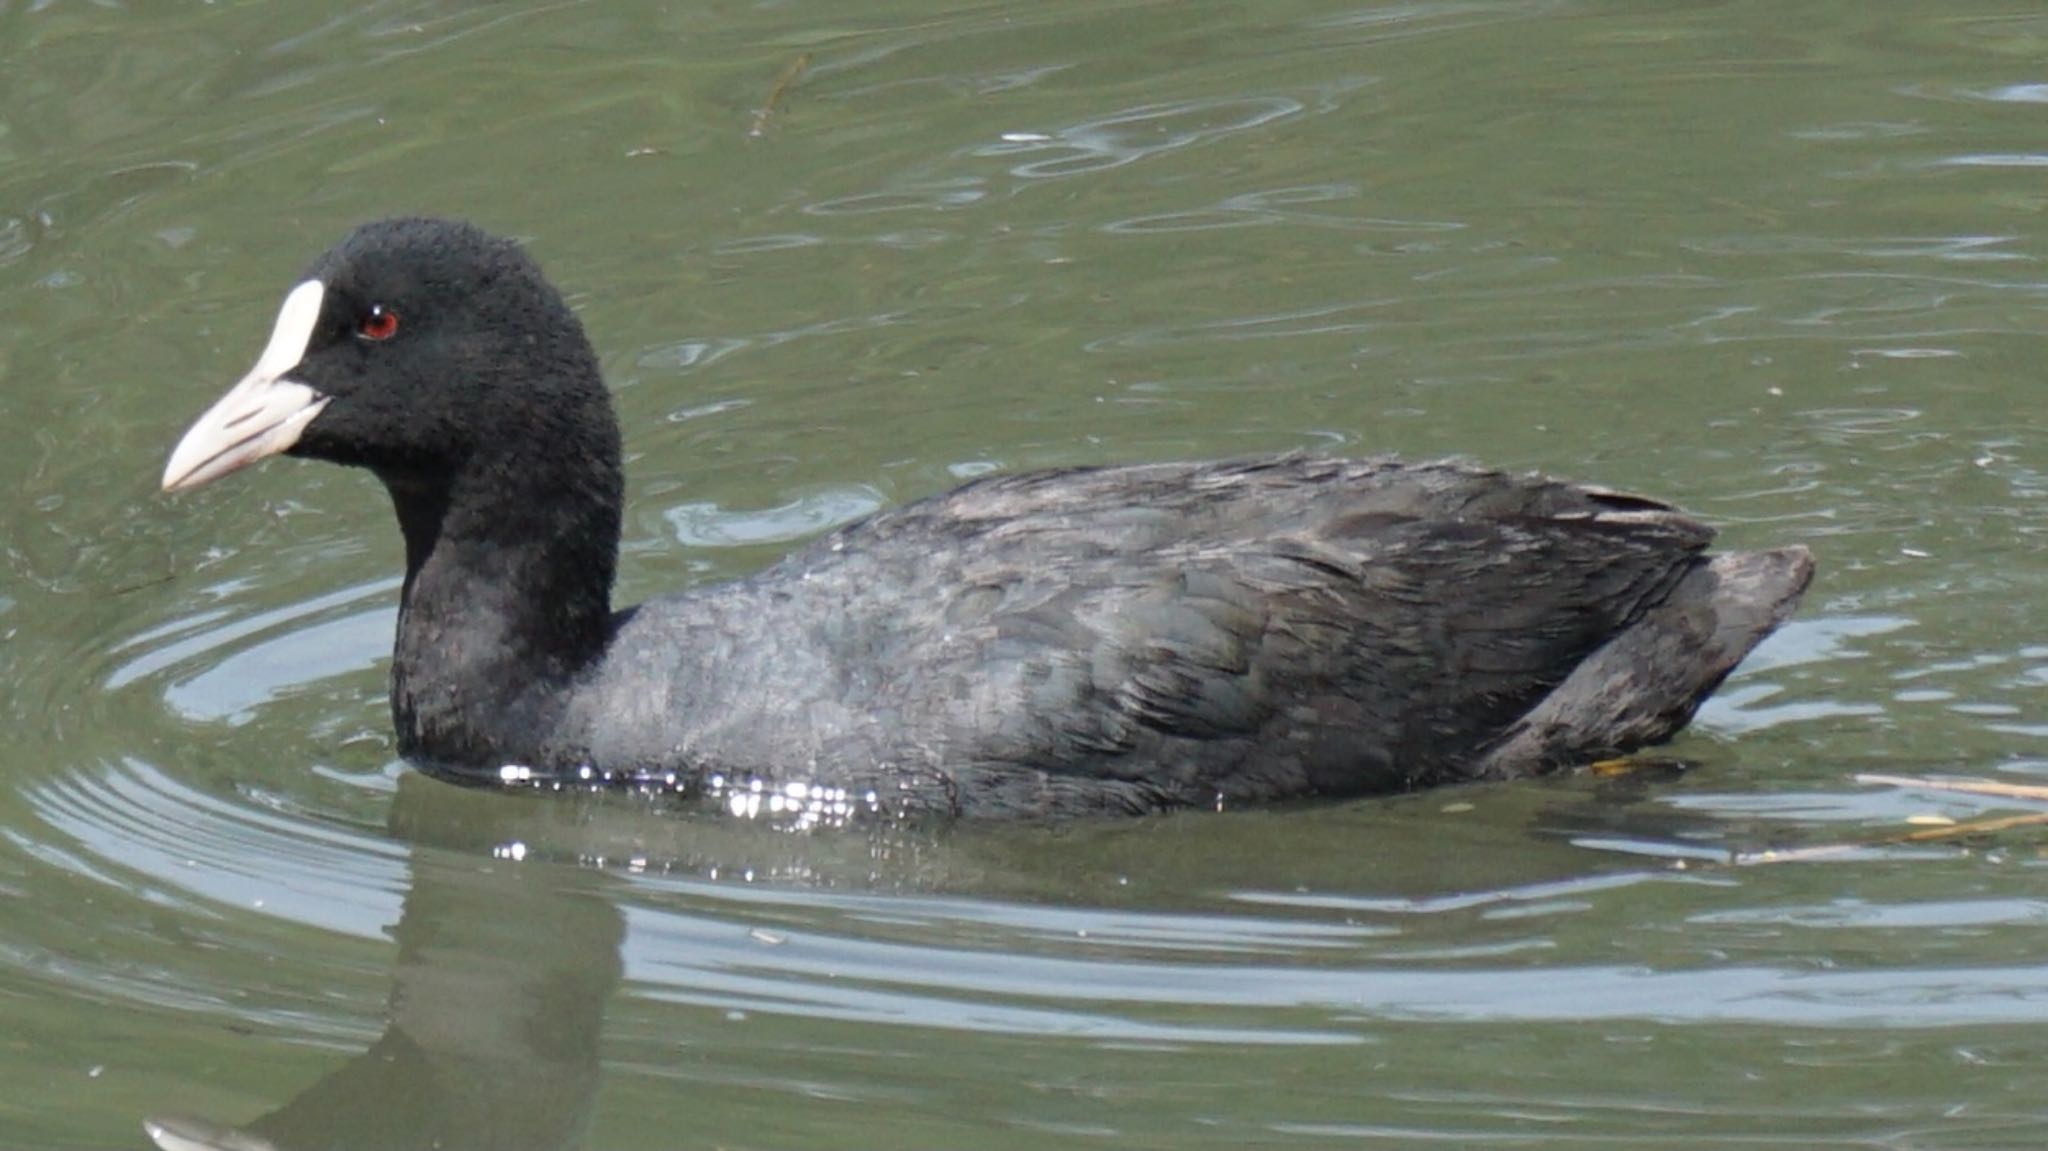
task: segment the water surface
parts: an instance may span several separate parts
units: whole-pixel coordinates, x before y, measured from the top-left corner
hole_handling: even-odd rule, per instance
[[[2048,428],[2039,399],[2048,16],[1980,2],[1608,2],[715,5],[114,5],[0,1],[0,678],[0,726],[0,1134],[11,1147],[143,1147],[146,1115],[205,1139],[231,1124],[284,1147],[2013,1147],[2044,1140],[2048,925],[2039,833],[2024,827],[1948,841],[1901,843],[1909,818],[2011,815],[2024,805],[1859,784],[1858,773],[1951,773],[2045,782]],[[1487,786],[1368,802],[1052,828],[883,829],[813,837],[673,816],[626,797],[547,802],[451,790],[395,764],[383,694],[399,541],[368,476],[284,461],[178,500],[153,490],[169,444],[259,350],[282,290],[351,223],[400,210],[458,213],[526,239],[585,316],[619,398],[631,460],[624,598],[748,572],[820,529],[996,469],[1291,449],[1465,456],[1658,493],[1714,519],[1732,547],[1805,541],[1824,565],[1802,616],[1743,669],[1675,751],[1690,770]]]

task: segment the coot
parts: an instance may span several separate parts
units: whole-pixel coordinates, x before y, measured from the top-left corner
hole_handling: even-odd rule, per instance
[[[362,225],[320,258],[288,294],[255,368],[197,421],[172,452],[162,486],[187,490],[278,452],[368,468],[391,493],[407,552],[390,688],[400,752],[425,770],[472,782],[659,781],[736,810],[864,811],[1000,817],[1119,813],[1385,791],[1531,773],[1627,751],[1671,737],[1741,658],[1792,612],[1813,570],[1804,547],[1709,556],[1710,528],[1644,496],[1452,463],[1298,456],[1061,469],[993,477],[841,527],[753,577],[612,610],[622,502],[620,431],[580,321],[519,246],[462,222],[408,217]]]

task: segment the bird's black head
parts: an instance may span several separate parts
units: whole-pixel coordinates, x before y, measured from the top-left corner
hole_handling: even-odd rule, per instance
[[[363,225],[322,256],[285,298],[267,345],[248,374],[195,422],[171,454],[162,481],[167,491],[194,487],[279,452],[366,467],[390,490],[406,545],[406,571],[393,664],[392,702],[405,754],[461,764],[529,754],[565,684],[600,654],[607,640],[622,500],[618,428],[592,350],[575,316],[519,247],[461,222],[396,218]]]
[[[250,373],[196,423],[172,453],[162,481],[167,491],[194,487],[279,452],[370,468],[394,489],[443,487],[498,471],[516,477],[550,469],[537,466],[568,452],[584,457],[585,474],[617,476],[618,432],[592,350],[574,314],[518,245],[458,221],[404,217],[362,225],[317,260],[287,296],[268,344]]]

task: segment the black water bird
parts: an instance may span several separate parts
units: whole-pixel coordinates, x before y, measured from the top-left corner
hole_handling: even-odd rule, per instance
[[[613,610],[611,598],[623,503],[619,429],[580,321],[520,247],[461,222],[399,218],[362,225],[319,259],[287,297],[256,367],[189,430],[168,460],[163,487],[187,490],[277,452],[369,468],[389,490],[405,541],[406,564],[390,685],[400,752],[430,772],[483,780],[663,779],[729,806],[1013,816],[1106,813],[1377,792],[1539,772],[1667,740],[1752,647],[1790,615],[1813,571],[1804,547],[1709,555],[1710,528],[1664,504],[1638,495],[1453,463],[1299,456],[1062,469],[988,478],[836,529],[754,576]]]

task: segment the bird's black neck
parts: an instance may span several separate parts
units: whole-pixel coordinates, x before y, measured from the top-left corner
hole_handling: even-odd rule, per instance
[[[406,543],[406,566],[392,672],[392,706],[403,755],[432,764],[489,769],[575,754],[562,743],[560,707],[568,685],[601,657],[610,634],[610,598],[620,530],[619,471],[615,455],[595,459],[559,444],[539,458],[520,459],[516,467],[470,467],[451,482],[423,483],[386,475]]]

